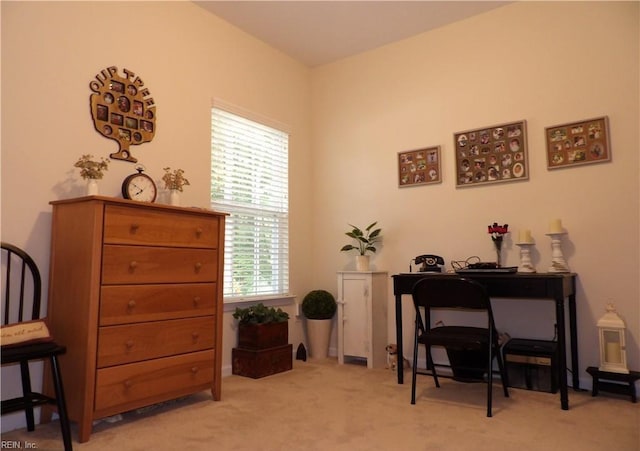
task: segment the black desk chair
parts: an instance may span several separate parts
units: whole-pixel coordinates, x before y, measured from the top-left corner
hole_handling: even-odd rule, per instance
[[[58,362],[58,356],[66,352],[66,348],[55,343],[48,333],[46,326],[43,321],[38,321],[40,317],[41,287],[41,277],[36,264],[26,252],[12,245],[2,242],[0,246],[2,255],[2,327],[3,336],[0,354],[2,366],[20,364],[23,396],[0,401],[2,415],[13,412],[24,410],[28,431],[35,430],[34,407],[46,404],[56,405],[59,416],[65,451],[72,451],[72,445],[70,429],[61,377]],[[55,397],[50,397],[32,391],[29,367],[29,362],[48,358],[51,368],[55,391]]]
[[[412,374],[412,391],[411,404],[415,404],[417,374],[432,375],[436,386],[440,387],[435,366],[433,362],[431,351],[431,346],[442,346],[446,348],[454,374],[454,379],[475,379],[479,381],[487,374],[487,416],[492,417],[492,400],[493,358],[497,358],[505,397],[509,396],[507,385],[507,378],[501,355],[489,297],[484,287],[473,280],[449,276],[445,277],[433,275],[418,281],[413,289],[413,299],[416,312],[416,320]],[[431,309],[462,310],[487,313],[487,327],[473,327],[461,325],[448,325],[431,328]],[[428,372],[418,372],[417,365],[419,344],[425,345]],[[480,366],[473,365],[473,362],[464,362],[465,358],[480,354]],[[453,356],[463,356],[458,361],[454,361]],[[455,373],[462,374],[462,377],[457,377]]]

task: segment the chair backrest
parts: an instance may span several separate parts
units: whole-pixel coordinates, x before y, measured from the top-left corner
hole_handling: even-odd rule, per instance
[[[0,242],[2,277],[1,283],[2,297],[2,325],[31,320],[39,319],[40,315],[41,291],[41,276],[35,261],[23,250],[11,244]]]
[[[493,326],[493,316],[491,307],[490,298],[485,288],[479,283],[473,280],[454,276],[434,276],[426,277],[418,281],[413,288],[413,300],[417,312],[421,307],[429,310],[435,308],[487,311],[490,323]]]

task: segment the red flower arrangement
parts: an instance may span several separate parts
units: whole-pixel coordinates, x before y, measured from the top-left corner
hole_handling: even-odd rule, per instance
[[[501,266],[500,262],[501,258],[500,252],[504,235],[508,233],[508,224],[499,225],[495,221],[493,224],[488,226],[488,233],[490,234],[496,248],[497,260],[497,266],[499,267]]]
[[[504,235],[508,233],[508,224],[500,225],[494,222],[493,225],[489,225],[488,228],[488,233],[492,235],[492,239],[495,241],[501,241]]]

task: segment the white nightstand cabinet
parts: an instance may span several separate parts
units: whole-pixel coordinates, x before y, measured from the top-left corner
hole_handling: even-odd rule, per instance
[[[366,358],[368,368],[383,368],[386,364],[387,326],[387,272],[365,272],[345,271],[338,273],[338,364],[343,364],[346,357],[353,357]]]

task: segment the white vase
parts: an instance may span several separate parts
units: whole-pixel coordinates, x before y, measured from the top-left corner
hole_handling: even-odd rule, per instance
[[[356,257],[356,270],[359,271],[363,272],[365,271],[369,271],[370,266],[369,265],[369,256],[367,255],[359,255],[357,256]]]
[[[86,187],[86,193],[88,196],[93,195],[98,195],[99,191],[98,184],[96,179],[88,179]]]
[[[170,194],[169,201],[170,205],[175,206],[180,206],[180,194],[179,190],[175,189],[171,189],[173,190],[170,190]]]
[[[307,319],[306,323],[307,325],[307,330],[310,358],[317,359],[326,359],[328,355],[328,349],[329,347],[332,319],[322,320],[317,320]]]

